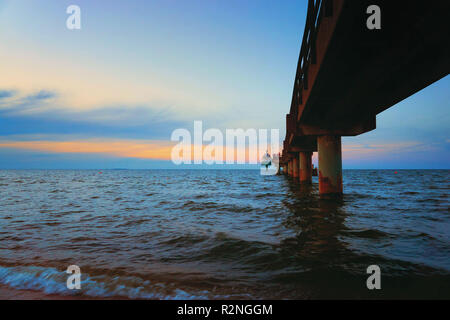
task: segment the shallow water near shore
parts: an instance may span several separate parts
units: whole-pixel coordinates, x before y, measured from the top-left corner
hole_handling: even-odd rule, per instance
[[[152,299],[230,299],[379,298],[450,298],[450,170],[370,170],[344,170],[344,197],[340,200],[320,199],[316,177],[312,186],[302,186],[286,176],[261,176],[258,170],[106,170],[101,172],[89,170],[0,170],[0,285],[19,290],[32,290],[43,294],[70,295],[104,298],[118,297]],[[79,265],[82,273],[82,289],[76,292],[66,289],[66,270],[69,265]],[[382,290],[370,291],[366,288],[367,267],[373,263],[381,267]]]

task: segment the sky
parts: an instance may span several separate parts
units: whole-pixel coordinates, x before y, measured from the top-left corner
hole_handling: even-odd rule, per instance
[[[0,168],[7,169],[168,168],[176,167],[170,162],[171,134],[177,127],[192,130],[194,120],[202,120],[204,128],[254,128],[279,129],[283,139],[285,131],[285,115],[289,110],[296,67],[306,16],[307,1],[229,0],[132,0],[128,1],[72,0],[0,0]],[[343,138],[343,168],[450,168],[450,116],[448,109],[450,94],[450,80],[447,76],[377,116],[377,129],[359,136]],[[81,30],[68,30],[66,8],[73,3],[81,8]]]

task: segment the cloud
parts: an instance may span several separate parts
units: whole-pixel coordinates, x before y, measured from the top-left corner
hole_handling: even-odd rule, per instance
[[[36,141],[0,141],[0,148],[28,150],[52,153],[69,153],[90,154],[107,155],[115,157],[126,158],[151,159],[169,160],[173,144],[172,142],[146,140],[119,140],[97,139],[92,140],[70,141],[52,141],[48,140]]]
[[[182,127],[186,127],[188,123],[177,120],[170,108],[163,109],[145,105],[110,105],[91,109],[81,110],[70,108],[65,108],[60,99],[61,95],[53,90],[41,90],[29,93],[25,93],[11,90],[1,90],[0,94],[5,98],[0,100],[0,135],[39,134],[75,134],[93,137],[111,137],[157,139],[169,139],[172,130]]]
[[[40,101],[50,99],[56,97],[56,93],[54,92],[49,91],[45,90],[42,90],[38,92],[27,97],[28,100],[31,101]]]
[[[94,154],[101,158],[105,156],[120,158],[153,159],[162,160],[170,160],[173,151],[176,151],[181,158],[180,149],[173,149],[173,147],[181,141],[144,140],[92,138],[90,139],[74,139],[69,136],[62,137],[49,135],[43,135],[39,136],[19,136],[3,138],[0,138],[0,150],[7,150],[16,149],[24,151],[33,151],[42,153],[65,154]],[[267,149],[267,145],[260,149],[257,144],[250,144],[242,146],[223,144],[217,145],[217,149],[208,149],[209,143],[204,142],[199,148],[200,152],[197,152],[194,144],[188,142],[190,150],[191,161],[197,160],[211,161],[215,160],[225,163],[231,158],[237,163],[246,162],[244,163],[256,164]]]
[[[0,90],[0,99],[3,99],[12,97],[15,93],[15,91],[13,90]]]
[[[52,91],[46,90],[42,90],[26,94],[13,90],[0,90],[0,111],[1,115],[17,115],[21,114],[24,115],[32,113],[42,112],[47,107],[49,103],[57,97],[57,93]]]
[[[342,149],[344,158],[359,158],[367,156],[374,157],[380,156],[384,156],[388,154],[398,154],[405,153],[413,151],[427,151],[434,150],[434,147],[421,142],[413,141],[403,141],[405,142],[377,143],[355,144],[344,144]]]

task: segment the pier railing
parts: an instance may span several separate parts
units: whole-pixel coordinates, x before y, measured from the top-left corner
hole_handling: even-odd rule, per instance
[[[308,69],[311,64],[315,64],[317,59],[316,54],[316,45],[317,31],[324,16],[327,17],[333,15],[333,0],[309,0],[308,3],[307,17],[300,52],[294,84],[293,93],[290,112],[296,120],[298,113],[298,107],[303,103],[302,98],[302,91],[308,89]]]

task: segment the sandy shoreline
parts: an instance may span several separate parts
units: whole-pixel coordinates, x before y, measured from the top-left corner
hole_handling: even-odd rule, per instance
[[[0,285],[0,300],[128,300],[127,298],[121,297],[113,297],[103,298],[86,296],[78,295],[69,295],[47,294],[43,292],[30,290],[21,290],[12,288],[4,285]]]
[[[2,285],[0,285],[0,300],[73,300],[80,299],[77,297],[70,296],[54,295],[48,295],[42,292],[29,290],[21,290]]]

